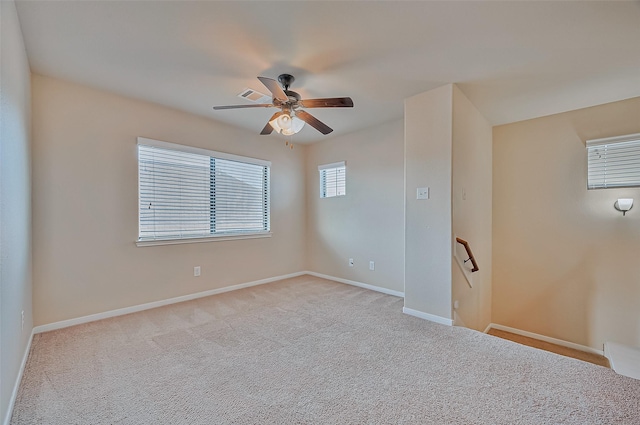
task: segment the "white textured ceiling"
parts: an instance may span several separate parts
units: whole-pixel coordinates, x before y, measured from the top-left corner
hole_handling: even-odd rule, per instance
[[[292,89],[307,97],[352,96],[355,108],[308,110],[335,130],[330,136],[343,134],[403,116],[403,99],[446,83],[456,83],[492,124],[502,124],[633,97],[640,96],[640,2],[528,2],[318,1],[275,2],[271,1],[161,1],[18,1],[17,6],[32,71],[112,91],[191,112],[259,132],[274,110],[266,109],[212,111],[212,106],[246,102],[236,96],[245,87],[267,92],[255,76],[277,77],[283,71],[297,77]],[[296,142],[313,142],[327,138],[308,126],[295,136]]]

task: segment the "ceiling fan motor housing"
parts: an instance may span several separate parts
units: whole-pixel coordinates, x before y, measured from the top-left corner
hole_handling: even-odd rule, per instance
[[[296,92],[288,90],[284,90],[284,93],[290,98],[288,99],[294,100],[294,98],[296,102],[300,100],[301,98],[300,94]]]

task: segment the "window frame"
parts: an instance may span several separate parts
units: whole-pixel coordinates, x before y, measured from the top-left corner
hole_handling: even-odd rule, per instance
[[[138,179],[137,213],[138,217],[138,237],[135,242],[137,246],[173,245],[174,244],[197,243],[220,241],[265,238],[272,237],[271,226],[271,181],[270,177],[271,161],[237,155],[184,145],[166,142],[142,137],[137,137],[136,152]],[[181,152],[206,156],[217,159],[223,160],[227,160],[265,167],[265,176],[267,212],[265,225],[267,230],[261,231],[239,232],[238,233],[228,232],[203,236],[172,237],[149,239],[140,239],[141,220],[140,205],[140,197],[141,183],[139,146],[154,147]]]
[[[586,140],[587,159],[587,190],[609,189],[640,188],[640,161],[635,160],[638,164],[639,169],[635,172],[629,172],[627,178],[638,178],[635,182],[628,184],[615,183],[615,179],[610,183],[607,182],[607,161],[604,165],[591,161],[592,155],[592,150],[596,151],[600,148],[604,149],[606,157],[609,146],[616,146],[611,153],[613,171],[620,171],[615,168],[620,166],[620,152],[616,153],[615,149],[625,149],[625,145],[632,148],[633,152],[640,154],[640,133],[590,140]],[[599,178],[594,176],[596,173],[591,171],[592,166],[594,168],[604,168],[605,170]],[[590,178],[593,173],[594,179],[598,180],[598,184],[595,182],[591,183]]]
[[[336,198],[346,196],[346,161],[341,161],[337,162],[320,165],[318,166],[319,178],[319,198],[321,199]],[[323,179],[323,172],[327,172],[329,170],[336,170],[341,168],[345,169],[344,170],[344,193],[338,194],[337,189],[335,195],[329,196],[323,196],[326,192],[326,185]]]

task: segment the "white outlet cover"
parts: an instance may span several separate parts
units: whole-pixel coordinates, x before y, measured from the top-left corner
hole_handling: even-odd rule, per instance
[[[196,276],[196,277],[201,275],[201,267],[199,266],[195,266],[194,269],[194,276]]]

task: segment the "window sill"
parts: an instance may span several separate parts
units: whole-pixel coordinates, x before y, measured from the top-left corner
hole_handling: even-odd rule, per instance
[[[135,242],[138,247],[166,245],[183,244],[198,243],[213,242],[248,239],[265,238],[269,238],[273,235],[270,231],[263,233],[254,233],[230,235],[221,235],[204,237],[200,237],[177,239],[162,239],[138,241]]]

